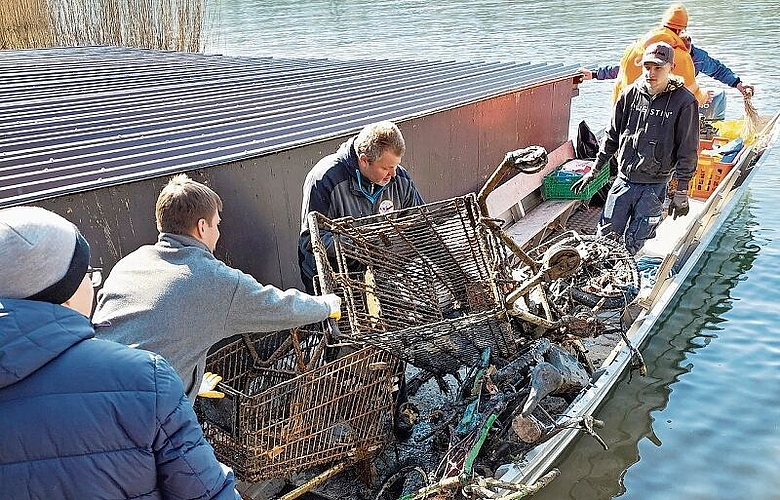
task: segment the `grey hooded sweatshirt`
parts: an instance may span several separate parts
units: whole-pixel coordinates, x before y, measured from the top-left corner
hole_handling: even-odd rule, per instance
[[[188,397],[194,402],[204,373],[207,352],[212,345],[225,338],[241,333],[275,331],[323,321],[329,316],[329,307],[323,298],[292,289],[283,291],[273,286],[260,284],[252,276],[230,267],[215,257],[204,244],[189,236],[160,233],[157,244],[143,246],[120,260],[113,268],[97,298],[97,307],[93,316],[97,337],[148,350],[162,355],[175,369],[183,380]]]
[[[596,161],[596,166],[602,166],[617,152],[618,175],[628,181],[641,184],[667,183],[673,176],[679,181],[678,190],[686,190],[697,165],[699,138],[699,127],[698,104],[692,93],[686,89],[681,79],[673,75],[665,90],[655,95],[650,94],[644,81],[638,80],[624,90],[616,102],[611,124],[603,139]]]

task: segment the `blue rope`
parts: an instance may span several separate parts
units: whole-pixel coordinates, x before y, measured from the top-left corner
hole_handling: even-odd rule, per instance
[[[361,192],[372,204],[376,203],[379,196],[384,190],[385,186],[381,186],[373,195],[368,193],[362,186],[362,177],[359,168],[355,170],[358,181],[358,186]]]

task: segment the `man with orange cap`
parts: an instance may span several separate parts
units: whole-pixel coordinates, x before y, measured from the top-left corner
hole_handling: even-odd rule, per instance
[[[695,76],[702,73],[730,87],[735,88],[744,96],[752,96],[755,90],[753,86],[742,81],[740,77],[730,68],[701,48],[692,44],[690,35],[683,31],[680,35],[690,53],[694,66]],[[726,96],[723,89],[707,89],[710,100],[699,107],[699,114],[710,120],[724,120],[726,111]],[[620,67],[613,64],[593,69],[587,68],[580,68],[580,72],[584,80],[609,80],[618,78]],[[676,24],[670,19],[669,23]],[[672,14],[681,12],[676,10]]]
[[[613,101],[615,101],[622,90],[642,75],[642,57],[647,47],[655,43],[662,42],[671,46],[674,50],[674,64],[673,73],[683,79],[685,85],[697,99],[700,106],[712,100],[707,92],[700,88],[696,81],[694,64],[689,49],[681,35],[682,31],[686,29],[688,22],[687,9],[681,4],[677,3],[671,5],[665,12],[660,26],[648,32],[627,48],[620,62],[620,67],[615,85],[613,89]]]

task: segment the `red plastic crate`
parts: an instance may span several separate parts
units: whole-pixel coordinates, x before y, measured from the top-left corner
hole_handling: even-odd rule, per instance
[[[704,150],[710,150],[714,148],[722,146],[728,143],[729,139],[724,138],[720,137],[715,137],[711,139],[700,139],[699,144],[698,152],[700,153]]]

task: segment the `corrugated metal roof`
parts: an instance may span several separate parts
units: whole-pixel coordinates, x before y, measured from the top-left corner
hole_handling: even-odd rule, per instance
[[[446,61],[288,59],[231,57],[111,47],[83,47],[0,52],[0,206],[13,205],[104,186],[222,164],[356,131],[367,123],[383,119],[401,121],[553,81],[571,78],[576,72],[576,66],[521,63]]]

